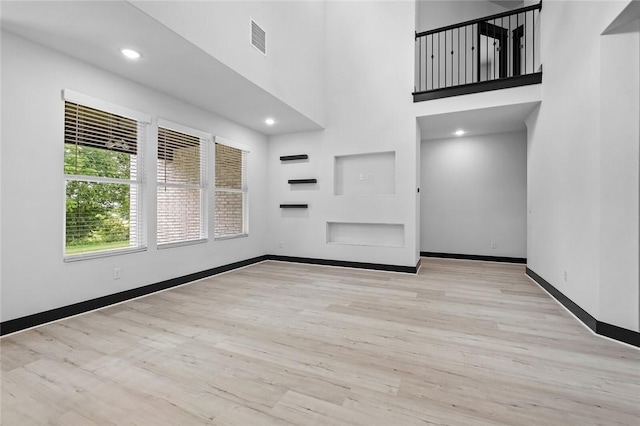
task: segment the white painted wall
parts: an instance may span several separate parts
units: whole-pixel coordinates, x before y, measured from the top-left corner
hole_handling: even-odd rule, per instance
[[[422,131],[417,120],[416,121],[416,141],[415,139],[416,149],[415,163],[416,171],[416,178],[417,186],[415,194],[416,201],[415,218],[416,227],[415,234],[416,235],[415,242],[415,252],[420,253],[422,225],[421,227],[422,203],[422,194],[421,181],[422,183],[421,164],[422,150],[421,145]]]
[[[637,282],[625,281],[637,274],[638,258],[625,252],[634,247],[627,236],[618,241],[621,228],[637,235],[638,215],[632,211],[621,213],[634,202],[622,199],[635,191],[632,200],[638,193],[637,169],[638,165],[637,136],[634,143],[612,142],[611,138],[619,134],[606,122],[611,118],[604,109],[612,102],[601,94],[615,76],[625,76],[629,70],[610,72],[607,82],[601,80],[604,70],[600,64],[611,55],[602,51],[602,43],[607,43],[600,34],[629,2],[591,2],[545,1],[541,19],[541,53],[544,59],[543,103],[528,119],[528,217],[527,248],[528,266],[596,318],[638,331],[638,309]],[[623,267],[624,284],[611,275],[612,260],[618,255],[631,262]],[[630,120],[637,119],[637,110],[624,110],[623,105],[634,102],[628,97],[616,100],[616,110]],[[608,193],[622,177],[625,183],[613,194]],[[625,58],[625,66],[631,65],[637,60]],[[631,132],[624,135],[627,142],[634,138]],[[617,164],[626,155],[633,158]],[[616,305],[627,297],[627,302]]]
[[[396,164],[395,151],[388,151],[384,152],[379,152],[341,156],[336,156],[334,166],[334,195],[391,195],[396,193],[396,184],[395,180],[396,172]]]
[[[327,2],[326,7],[326,78],[327,126],[324,131],[270,137],[269,146],[269,203],[266,210],[269,217],[269,252],[283,255],[414,266],[418,262],[416,216],[416,126],[411,95],[413,88],[413,31],[415,8],[413,2]],[[395,151],[396,167],[396,194],[380,195],[334,195],[334,156],[384,151]],[[405,225],[405,242],[402,248],[330,245],[326,243],[326,222],[391,223]],[[287,178],[318,178],[318,185],[310,189],[294,189],[287,184]],[[280,163],[279,155],[309,154],[309,161],[294,164]],[[283,202],[309,202],[309,209],[304,211],[281,210],[277,206]]]
[[[611,33],[601,37],[600,112],[601,125],[600,152],[601,181],[600,185],[601,231],[600,254],[600,284],[599,293],[600,305],[599,320],[638,331],[640,288],[638,260],[640,255],[639,245],[640,144],[640,21],[636,20]]]
[[[134,5],[246,78],[289,105],[320,125],[324,125],[324,74],[325,2],[314,1],[131,1]],[[252,18],[267,34],[267,57],[250,45],[250,22]]]
[[[416,32],[426,31],[483,17],[503,12],[509,10],[501,5],[484,0],[455,0],[457,1],[445,0],[436,1],[428,0],[416,0]]]
[[[418,117],[453,113],[463,111],[489,109],[504,106],[538,102],[542,100],[542,85],[536,84],[492,91],[476,93],[469,95],[444,98],[423,102],[415,103],[413,107],[415,116]]]
[[[421,191],[422,196],[421,217],[421,251],[460,254],[517,257],[526,258],[526,132],[508,133],[422,141],[421,154]],[[491,242],[495,242],[495,249],[491,249]]]
[[[3,110],[3,106],[1,100],[0,102],[0,319],[3,318],[2,299],[2,258],[3,260],[2,251],[2,240],[3,232],[2,234],[3,212],[3,191],[2,164],[3,152],[2,145],[3,147],[2,139],[3,141],[1,130],[2,126],[1,125],[2,120],[1,119]],[[0,100],[4,97],[1,81],[0,82]],[[2,37],[2,33],[0,30],[0,47],[1,49]],[[2,72],[0,67],[0,77]],[[0,11],[1,14],[1,8]]]
[[[2,156],[1,160],[2,204],[2,252],[1,265],[3,321],[130,289],[265,254],[266,220],[263,210],[266,201],[266,137],[195,107],[20,38],[2,32]],[[155,248],[155,161],[153,155],[146,155],[146,167],[149,248],[146,252],[67,263],[63,262],[64,191],[63,170],[63,104],[60,91],[66,88],[233,140],[250,148],[248,168],[250,237],[214,242],[210,235],[209,243],[159,250]],[[122,279],[113,281],[113,267],[122,268]],[[152,153],[155,148],[155,139],[150,137],[147,153]]]

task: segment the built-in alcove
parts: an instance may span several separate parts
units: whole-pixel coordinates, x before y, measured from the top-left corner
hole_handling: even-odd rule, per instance
[[[371,194],[380,195],[395,194],[395,151],[389,151],[385,152],[379,152],[337,156],[335,157],[334,168],[334,195],[350,195]]]
[[[374,223],[327,222],[327,243],[388,247],[405,247],[404,224]]]

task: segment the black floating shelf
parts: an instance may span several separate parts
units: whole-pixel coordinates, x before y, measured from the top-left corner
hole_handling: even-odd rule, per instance
[[[314,179],[289,179],[288,182],[290,184],[300,184],[317,183],[317,179],[313,178]]]
[[[280,208],[299,208],[304,209],[308,208],[308,204],[280,204]]]
[[[286,161],[303,160],[308,159],[308,155],[306,154],[300,154],[302,155],[297,155],[281,156],[280,159],[282,161]]]

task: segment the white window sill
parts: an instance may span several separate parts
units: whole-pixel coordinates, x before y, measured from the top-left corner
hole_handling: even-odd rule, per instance
[[[146,251],[148,247],[138,247],[134,248],[127,248],[86,253],[82,253],[64,256],[64,262],[66,263],[100,258],[114,256],[122,255]]]
[[[214,241],[221,241],[225,240],[241,238],[247,237],[250,235],[246,233],[242,234],[240,234],[224,236],[214,238]]]
[[[190,240],[182,241],[170,243],[160,244],[157,246],[158,250],[168,249],[176,247],[186,246],[205,243],[209,241],[207,238],[202,238],[204,239]]]

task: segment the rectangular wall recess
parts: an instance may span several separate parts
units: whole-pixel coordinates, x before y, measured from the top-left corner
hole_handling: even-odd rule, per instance
[[[367,153],[339,156],[335,156],[334,171],[334,195],[380,195],[395,194],[395,176],[396,172],[395,161],[395,151]]]
[[[387,247],[405,247],[404,224],[368,223],[327,222],[327,243]]]
[[[304,209],[308,208],[308,204],[280,204],[280,208],[285,209]]]

